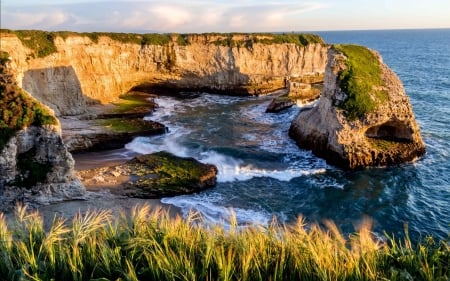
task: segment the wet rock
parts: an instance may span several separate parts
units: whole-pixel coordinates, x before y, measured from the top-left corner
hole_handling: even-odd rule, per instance
[[[282,111],[291,107],[296,104],[296,102],[285,95],[273,99],[269,105],[268,106],[266,110],[267,113],[276,113]]]

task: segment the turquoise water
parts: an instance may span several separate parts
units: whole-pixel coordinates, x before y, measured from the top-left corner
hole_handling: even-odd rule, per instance
[[[182,100],[164,96],[156,100],[160,107],[149,119],[160,121],[170,128],[169,134],[148,138],[137,138],[126,146],[128,150],[143,153],[165,150],[181,156],[191,156],[201,161],[215,164],[219,168],[218,183],[216,187],[198,194],[166,198],[162,201],[180,207],[185,215],[191,210],[199,211],[210,222],[226,223],[232,209],[241,224],[252,222],[267,224],[275,215],[280,221],[289,223],[301,215],[309,222],[321,223],[325,220],[332,220],[346,233],[354,231],[365,217],[372,218],[375,232],[381,234],[385,231],[399,236],[403,235],[405,224],[414,239],[426,234],[432,234],[440,238],[448,237],[450,229],[450,161],[449,157],[450,125],[450,30],[423,30],[413,31],[320,32],[327,42],[354,43],[365,45],[380,52],[386,62],[401,78],[409,95],[427,147],[427,155],[415,162],[393,167],[368,169],[355,172],[345,172],[327,164],[307,151],[299,149],[287,135],[290,123],[300,109],[296,106],[280,114],[270,114],[264,112],[272,97],[249,98],[223,97],[206,93],[194,98]]]

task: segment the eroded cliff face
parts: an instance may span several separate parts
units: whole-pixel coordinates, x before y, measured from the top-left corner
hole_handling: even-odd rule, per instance
[[[420,130],[415,120],[410,102],[398,77],[382,61],[380,56],[374,52],[380,63],[382,81],[384,82],[383,90],[388,93],[388,99],[380,103],[374,111],[354,120],[348,119],[344,111],[340,106],[349,96],[342,90],[339,83],[339,74],[347,68],[346,62],[348,58],[340,52],[330,48],[325,73],[324,89],[316,107],[300,112],[291,125],[289,133],[296,141],[299,146],[311,150],[317,155],[324,158],[330,163],[348,169],[356,169],[368,166],[381,166],[395,164],[410,161],[425,153],[425,147],[420,134]]]
[[[42,204],[67,200],[82,196],[85,191],[81,183],[74,173],[74,160],[62,142],[61,133],[59,125],[50,126],[50,125],[40,127],[31,126],[17,132],[9,141],[0,153],[0,171],[1,177],[0,181],[1,199],[0,209],[8,207],[15,201],[30,202],[34,202]]]
[[[41,124],[36,114],[45,114],[40,111],[36,113],[36,108],[22,108],[26,106],[35,106],[39,103],[26,93],[18,92],[22,91],[16,84],[6,66],[0,65],[0,98],[4,104],[1,109],[2,113],[0,121],[1,138],[0,153],[0,210],[11,207],[15,201],[41,204],[65,200],[84,195],[85,190],[81,183],[76,177],[74,171],[74,160],[64,145],[61,136],[61,128],[57,119],[53,117],[52,124]],[[10,121],[15,118],[21,118],[20,125],[15,121]],[[20,103],[20,110],[13,107]]]
[[[324,72],[328,47],[322,44],[311,44],[304,46],[293,44],[269,44],[255,43],[250,46],[232,47],[213,44],[214,39],[205,35],[191,36],[189,45],[178,45],[176,41],[163,45],[142,45],[119,42],[102,35],[95,44],[89,37],[80,36],[56,37],[54,42],[58,51],[44,58],[32,58],[32,51],[24,46],[19,38],[12,34],[6,33],[1,35],[2,40],[1,49],[12,54],[14,73],[20,85],[39,100],[51,107],[57,115],[75,115],[85,113],[86,105],[92,102],[110,103],[135,86],[196,91],[204,90],[232,94],[263,94],[285,87],[286,77],[315,76]]]

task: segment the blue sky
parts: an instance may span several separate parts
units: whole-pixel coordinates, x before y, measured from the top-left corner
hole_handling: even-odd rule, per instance
[[[123,0],[1,0],[1,27],[12,29],[33,29],[54,30],[89,31],[135,32],[250,32],[301,31],[381,29],[425,28],[450,28],[450,0],[311,0],[307,1],[299,0],[180,0],[149,0],[145,1]]]

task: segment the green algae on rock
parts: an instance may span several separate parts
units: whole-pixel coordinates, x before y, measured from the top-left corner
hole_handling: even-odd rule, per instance
[[[217,168],[213,165],[200,163],[193,158],[182,158],[163,151],[151,154],[137,156],[133,159],[123,164],[113,166],[81,171],[77,172],[87,189],[95,189],[110,188],[112,193],[133,197],[144,198],[160,198],[166,196],[171,196],[194,193],[216,185],[216,180]]]

